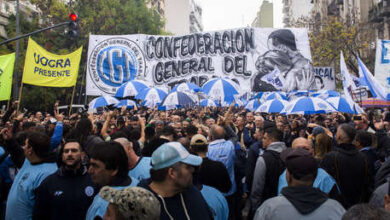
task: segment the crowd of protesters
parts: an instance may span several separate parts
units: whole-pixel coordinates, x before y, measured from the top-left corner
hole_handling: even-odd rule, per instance
[[[203,219],[236,219],[390,219],[390,144],[390,113],[386,108],[382,112],[366,110],[367,114],[353,115],[338,113],[307,115],[287,115],[254,113],[241,108],[230,107],[178,109],[165,111],[147,108],[104,110],[97,113],[76,113],[68,116],[58,112],[56,103],[53,112],[17,112],[15,102],[8,110],[0,113],[0,219],[12,220],[33,219],[168,219]]]

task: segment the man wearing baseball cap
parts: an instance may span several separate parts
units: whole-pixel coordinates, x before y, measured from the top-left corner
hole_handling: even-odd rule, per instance
[[[160,220],[160,204],[156,197],[151,192],[140,187],[129,187],[117,190],[111,187],[105,186],[100,191],[100,196],[109,203],[107,210],[105,214],[104,219],[109,220],[125,220],[129,219],[138,220]]]
[[[317,162],[313,157],[310,152],[301,148],[297,148],[288,153],[285,160],[287,170],[286,177],[289,186],[282,189],[281,195],[267,200],[258,208],[254,219],[274,219],[272,220],[291,219],[341,219],[345,211],[341,204],[334,200],[328,198],[327,194],[318,189],[313,187],[313,183],[316,177],[318,168]]]
[[[140,182],[139,186],[153,192],[158,199],[161,205],[160,219],[163,220],[181,219],[185,220],[194,219],[200,219],[204,220],[213,219],[213,216],[207,204],[199,190],[193,186],[193,173],[195,169],[195,166],[200,166],[202,162],[202,158],[191,154],[178,142],[169,142],[162,145],[153,152],[151,160],[152,167],[150,171],[151,178]]]

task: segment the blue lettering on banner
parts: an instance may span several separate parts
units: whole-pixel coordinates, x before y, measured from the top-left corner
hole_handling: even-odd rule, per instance
[[[125,38],[117,37],[109,38],[101,42],[92,49],[92,55],[89,59],[88,64],[89,62],[88,68],[90,72],[90,78],[95,85],[97,87],[102,91],[109,94],[114,94],[120,85],[139,76],[145,77],[146,64],[144,55],[141,49],[136,42]]]
[[[97,71],[99,76],[102,81],[108,85],[117,87],[126,82],[130,80],[134,79],[137,74],[137,61],[136,56],[133,51],[126,47],[120,46],[112,46],[101,50],[97,57],[97,64],[98,66]]]
[[[390,62],[390,56],[389,52],[390,48],[390,41],[388,40],[382,40],[381,47],[382,51],[381,56],[381,63],[384,64],[389,64]]]
[[[63,68],[70,67],[71,65],[70,59],[68,58],[64,60],[62,59],[49,59],[39,54],[34,53],[34,60],[36,64],[39,64],[43,66],[47,66],[53,68]]]
[[[330,80],[334,80],[333,69],[334,68],[328,67],[314,67],[315,73],[316,75],[321,77],[322,78],[329,78]]]

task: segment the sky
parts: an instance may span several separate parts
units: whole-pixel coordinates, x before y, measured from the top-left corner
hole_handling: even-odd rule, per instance
[[[262,0],[196,0],[202,7],[202,20],[204,28],[204,31],[211,31],[244,27],[250,26],[256,16],[256,14],[259,10],[262,2]],[[274,27],[278,28],[282,27],[282,0],[271,0],[274,4]]]

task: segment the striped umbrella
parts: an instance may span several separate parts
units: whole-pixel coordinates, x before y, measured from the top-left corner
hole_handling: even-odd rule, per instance
[[[177,91],[176,92],[172,92],[167,95],[161,103],[161,106],[178,106],[184,107],[182,106],[190,107],[194,106],[196,104],[192,97],[186,93],[185,92],[181,92]]]
[[[286,95],[284,93],[280,92],[273,92],[269,93],[266,97],[266,100],[271,100],[275,99],[286,100],[288,99]]]
[[[119,102],[120,101],[111,96],[106,95],[102,95],[104,96],[98,97],[92,100],[89,104],[89,109],[95,109],[101,107],[112,105],[118,104]]]
[[[276,99],[272,99],[274,100],[269,100],[262,104],[257,108],[255,112],[272,113],[279,113],[288,105],[288,101]]]
[[[372,98],[368,98],[366,99],[361,102],[361,106],[364,107],[368,108],[371,107],[390,107],[390,101],[381,100],[381,99]]]
[[[126,106],[126,107],[131,109],[132,108],[137,105],[135,101],[126,99],[127,100],[120,100],[120,102],[113,107],[120,108],[124,107],[122,106]]]
[[[204,93],[205,93],[211,98],[219,101],[231,103],[234,99],[234,95],[240,94],[240,90],[238,84],[231,80],[226,78],[215,78],[208,81],[203,85],[202,89]]]
[[[355,103],[351,103],[351,104],[343,97],[331,97],[326,99],[326,101],[332,105],[336,110],[340,112],[344,112],[352,114],[357,114],[364,113],[364,111]]]
[[[260,105],[260,100],[258,99],[254,99],[250,100],[245,106],[245,110],[246,109],[250,111],[255,111]]]
[[[340,97],[340,95],[337,91],[331,90],[321,90],[316,92],[315,92],[310,95],[313,97],[315,97],[325,99],[332,97]]]
[[[115,95],[115,97],[120,97],[122,98],[130,96],[135,96],[139,93],[144,89],[148,88],[148,86],[146,82],[141,80],[131,80],[121,85],[118,89]]]
[[[288,114],[305,114],[303,115],[312,114],[319,114],[332,112],[336,112],[337,110],[332,107],[329,103],[322,99],[313,97],[300,97],[290,102],[285,108],[282,112]]]
[[[178,85],[177,85],[170,91],[173,92],[177,91],[182,92],[186,92],[190,91],[197,92],[201,91],[201,88],[197,85],[196,84],[187,82],[188,83],[182,83]]]
[[[220,105],[215,101],[211,99],[204,99],[200,101],[200,106],[205,107],[216,107]]]
[[[153,106],[157,104],[157,103],[161,103],[162,100],[166,97],[167,93],[161,89],[157,88],[147,88],[143,90],[134,98],[139,99],[145,101],[153,105]]]

